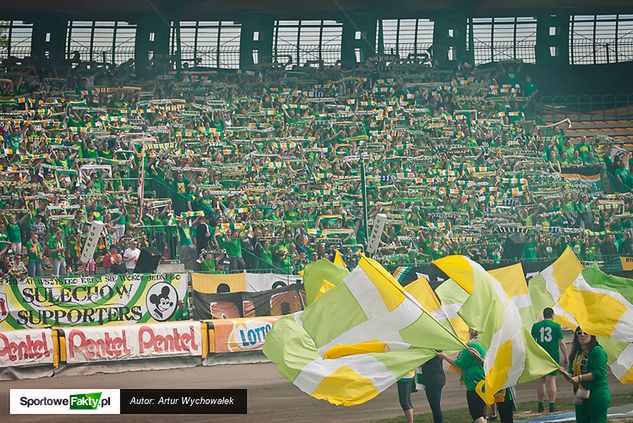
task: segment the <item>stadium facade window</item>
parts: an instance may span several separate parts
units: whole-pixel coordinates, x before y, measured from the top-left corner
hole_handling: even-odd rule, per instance
[[[569,43],[570,47],[570,64],[602,64],[624,62],[633,60],[633,15],[622,15],[574,15],[570,16]]]
[[[69,21],[67,26],[66,53],[67,59],[73,59],[77,56],[82,61],[113,63],[118,65],[134,57],[134,51],[136,32],[136,25],[123,21]]]
[[[376,53],[398,54],[400,58],[407,59],[413,55],[424,53],[432,46],[433,40],[434,22],[428,19],[421,18],[417,19],[386,19],[378,20],[376,30],[377,35],[376,40]],[[382,40],[382,47],[380,44]]]
[[[14,21],[0,21],[0,38],[4,38],[4,41],[0,47],[0,58],[5,59],[11,56],[13,57],[22,58],[30,56],[31,48],[33,25],[22,21],[12,20]]]
[[[342,23],[332,20],[279,20],[274,22],[273,37],[273,62],[292,65],[321,64],[328,66],[336,65],[341,60]]]
[[[181,21],[178,26],[172,21],[171,39],[170,41],[172,56],[178,52],[178,29],[180,33],[180,48],[181,60],[192,66],[197,66],[211,68],[239,69],[239,53],[241,29],[241,24],[230,21]]]
[[[512,60],[521,60],[527,63],[536,63],[536,43],[537,21],[535,17],[497,17],[495,18],[472,18],[467,20],[467,42],[468,50],[473,52],[475,64]]]

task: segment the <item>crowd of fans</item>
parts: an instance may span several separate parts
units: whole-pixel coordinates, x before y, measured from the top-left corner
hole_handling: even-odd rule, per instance
[[[387,264],[422,263],[449,254],[465,254],[484,262],[553,259],[569,245],[583,260],[600,261],[631,254],[632,203],[630,192],[613,193],[604,175],[605,163],[623,187],[633,186],[628,152],[598,138],[572,140],[564,134],[569,122],[540,127],[533,100],[538,86],[514,64],[485,69],[463,65],[453,72],[416,65],[400,66],[386,71],[362,67],[354,71],[305,69],[228,72],[186,71],[143,78],[134,75],[132,63],[105,71],[79,65],[56,77],[26,66],[9,68],[0,79],[0,210],[0,272],[17,277],[29,275],[133,271],[142,248],[153,247],[166,259],[181,259],[186,268],[212,272],[251,269],[297,272],[308,262],[340,252],[351,265],[367,241],[367,227],[379,213],[388,217],[375,257]],[[79,259],[94,220],[105,224],[94,254],[84,263]],[[512,238],[523,249],[508,251],[507,238]],[[363,187],[366,191],[368,217],[363,216]]]

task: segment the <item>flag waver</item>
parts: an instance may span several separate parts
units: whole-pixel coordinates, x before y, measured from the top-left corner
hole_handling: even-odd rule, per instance
[[[463,345],[452,333],[430,316],[410,294],[404,290],[386,270],[375,261],[362,257],[357,267],[340,283],[325,292],[313,303],[301,312],[282,317],[267,335],[263,353],[277,365],[280,372],[302,390],[315,398],[326,400],[337,405],[357,405],[372,399],[408,372],[436,355],[435,350],[454,351],[462,349]]]
[[[529,333],[529,329],[524,326],[517,306],[511,301],[502,284],[475,262],[463,256],[450,256],[434,261],[434,264],[466,291],[469,295],[458,313],[468,325],[480,333],[480,341],[487,349],[484,365],[485,378],[477,387],[477,392],[487,404],[494,404],[494,394],[502,389],[538,378],[555,370],[559,367],[543,349],[539,347]]]

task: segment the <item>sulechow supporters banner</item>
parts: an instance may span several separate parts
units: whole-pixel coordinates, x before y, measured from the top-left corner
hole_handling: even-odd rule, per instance
[[[57,278],[31,278],[15,283],[0,286],[0,330],[35,328],[55,326],[97,326],[113,324],[149,323],[179,320],[185,311],[181,302],[185,299],[188,281],[188,274],[172,274],[148,275],[134,274],[132,275],[106,275],[91,277]]]

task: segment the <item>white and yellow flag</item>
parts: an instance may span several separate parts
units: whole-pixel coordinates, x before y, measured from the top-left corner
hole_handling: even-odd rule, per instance
[[[573,330],[578,326],[589,333],[596,336],[607,353],[612,372],[622,383],[633,384],[633,280],[606,274],[596,267],[584,268],[569,247],[554,263],[530,280],[529,292],[537,311],[549,306],[555,310],[554,320],[566,327]]]
[[[480,333],[480,341],[487,350],[484,362],[485,378],[477,387],[477,391],[487,404],[493,404],[495,393],[504,388],[539,378],[558,369],[558,365],[531,337],[529,330],[523,323],[519,310],[505,291],[503,286],[498,280],[483,269],[480,265],[464,256],[450,256],[435,261],[433,263],[469,294],[467,299],[459,311],[459,314],[469,326]]]
[[[435,356],[435,350],[456,351],[463,349],[464,345],[454,334],[427,313],[413,296],[404,290],[393,277],[378,262],[362,256],[358,265],[343,281],[327,290],[303,311],[283,317],[275,323],[272,329],[267,335],[264,347],[264,354],[276,364],[280,373],[309,395],[337,405],[357,405],[372,399],[407,373]]]

